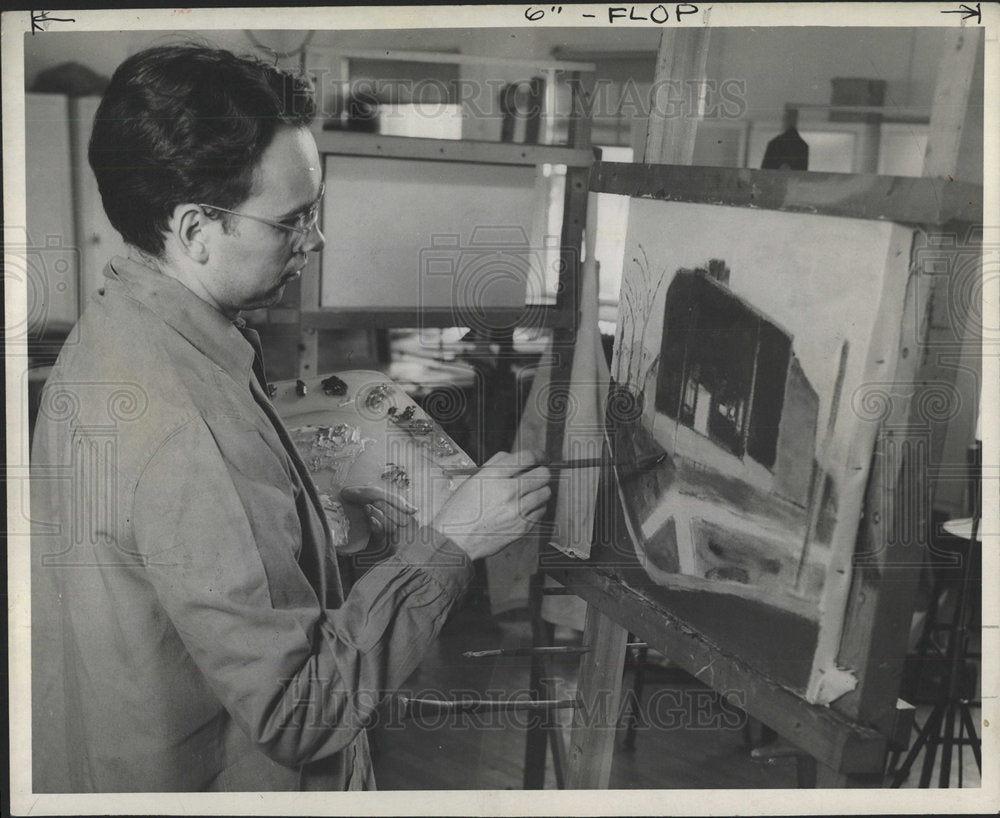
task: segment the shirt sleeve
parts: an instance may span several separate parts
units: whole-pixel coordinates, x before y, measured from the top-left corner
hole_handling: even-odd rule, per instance
[[[371,718],[379,701],[405,681],[441,628],[450,609],[471,577],[471,561],[459,547],[429,527],[403,529],[407,538],[393,554],[364,574],[338,609],[324,609],[303,570],[302,549],[317,546],[303,540],[296,490],[283,460],[265,444],[257,429],[234,422],[219,429],[198,417],[170,436],[150,458],[137,483],[132,512],[133,535],[150,583],[191,658],[232,717],[263,752],[281,764],[295,765],[323,758],[347,747]]]

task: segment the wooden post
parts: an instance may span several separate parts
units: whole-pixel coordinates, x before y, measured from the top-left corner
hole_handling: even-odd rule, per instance
[[[579,322],[581,265],[580,254],[587,215],[590,166],[567,168],[561,246],[561,271],[557,296],[557,310],[573,315],[572,326],[554,329],[552,342],[553,367],[550,377],[551,394],[556,396],[570,393],[573,356]],[[523,789],[540,789],[544,788],[546,750],[550,740],[549,731],[560,729],[557,723],[539,714],[531,718],[527,729],[523,778]],[[569,147],[580,148],[590,146],[590,96],[593,92],[594,75],[574,72],[570,79],[575,102],[569,125]],[[531,612],[533,645],[548,643],[548,629],[541,615],[543,577],[537,570],[531,581],[529,608]],[[561,458],[567,416],[555,408],[562,400],[550,401],[554,409],[548,420],[545,445],[547,456],[553,461]],[[545,693],[545,663],[536,655],[531,660],[529,687],[533,698],[541,698]],[[561,734],[557,732],[551,743],[557,779],[561,776],[562,759],[560,750]],[[556,498],[552,498],[541,529],[554,522]]]
[[[923,177],[940,177],[953,176],[957,167],[970,90],[973,77],[980,37],[980,32],[961,28],[947,31],[932,105],[928,140],[924,160]]]
[[[931,523],[927,480],[930,434],[921,401],[915,398],[907,412],[897,409],[887,418],[876,445],[855,558],[854,574],[838,654],[839,665],[864,669],[865,684],[834,703],[833,708],[848,717],[873,726],[888,736],[893,724],[903,665],[897,658],[905,649],[914,605],[916,574],[926,557],[913,546],[928,546]],[[947,32],[935,91],[923,177],[950,178],[956,171],[979,37],[961,29]],[[914,279],[908,290],[898,367],[893,382],[917,384],[918,399],[925,384],[944,386],[955,383],[956,369],[938,366],[929,324],[936,313],[928,311],[928,305],[947,303],[946,295],[954,284],[945,275],[934,275],[914,258]],[[923,361],[908,352],[922,350]],[[917,535],[911,538],[900,534],[913,529]],[[935,253],[939,259],[949,248],[943,247]],[[951,230],[968,229],[952,222]]]
[[[870,121],[863,124],[858,135],[858,140],[855,152],[853,172],[861,174],[878,174],[879,149],[881,133],[881,116],[875,121]]]
[[[547,744],[547,731],[552,728],[549,723],[549,714],[540,713],[532,715],[528,722],[525,745],[524,764],[522,782],[523,790],[544,789]],[[538,647],[550,644],[546,627],[541,615],[543,575],[538,571],[530,577],[529,596],[529,608],[531,620],[532,645]],[[544,698],[545,681],[544,676],[545,665],[539,656],[532,656],[529,671],[529,689],[534,700]]]
[[[567,762],[566,785],[567,789],[605,789],[609,785],[616,733],[628,631],[589,604],[583,640],[591,649],[581,660],[576,709],[574,716]],[[644,156],[636,159],[650,163],[691,164],[700,111],[690,109],[687,102],[698,97],[704,79],[709,32],[706,28],[692,31],[663,31],[654,81],[655,90],[647,130]]]
[[[296,304],[298,311],[295,322],[298,326],[299,340],[297,346],[298,356],[296,369],[298,378],[310,378],[320,374],[318,365],[319,349],[319,330],[303,326],[302,317],[303,313],[318,310],[320,301],[320,287],[321,263],[315,254],[309,254],[307,265],[298,281],[291,282],[284,300],[290,304]],[[298,287],[298,297],[296,302],[294,287]]]
[[[589,604],[583,640],[591,649],[581,660],[577,698],[567,762],[566,785],[568,789],[607,789],[610,780],[628,632],[593,606]],[[693,156],[699,110],[691,110],[687,103],[694,99],[696,109],[704,78],[709,32],[707,28],[694,31],[666,31],[662,34],[654,84],[655,92],[647,130],[644,156],[636,159],[647,162],[689,164]],[[578,126],[589,127],[589,118],[583,117],[571,127],[571,143],[576,144],[582,139]],[[562,426],[550,431],[550,444],[558,441],[560,449],[549,446],[549,454],[556,457],[561,449]],[[567,205],[570,200],[571,186],[576,180],[567,174]],[[563,364],[567,373],[572,355],[566,355]],[[575,333],[561,339],[557,340],[571,341]],[[529,753],[534,742],[529,734]],[[570,296],[578,303],[578,292]]]
[[[653,85],[654,91],[647,130],[644,156],[635,158],[646,163],[691,164],[693,155],[698,123],[701,117],[698,101],[705,78],[710,29],[706,27],[698,29],[678,30],[674,29],[664,30],[661,37]],[[695,110],[691,110],[690,101],[695,101]]]
[[[588,605],[583,641],[591,650],[581,658],[577,698],[577,707],[574,713],[567,764],[566,785],[567,789],[606,789],[609,784],[619,711],[623,670],[628,631],[602,613],[595,605]]]

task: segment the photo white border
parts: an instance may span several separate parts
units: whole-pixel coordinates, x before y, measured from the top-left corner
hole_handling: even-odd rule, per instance
[[[995,812],[1000,805],[997,776],[1000,771],[1000,713],[997,706],[1000,608],[995,580],[983,586],[983,787],[973,790],[771,790],[480,791],[455,792],[37,795],[30,793],[29,557],[22,511],[27,510],[26,469],[28,461],[26,396],[23,392],[26,358],[14,344],[7,344],[6,364],[10,725],[10,801],[12,814],[175,814],[370,815],[570,814],[582,816],[617,814],[819,814]],[[591,20],[578,16],[616,4],[562,5],[562,12],[531,23],[523,16],[526,8],[552,9],[552,5],[525,4],[497,6],[344,7],[48,11],[51,18],[72,18],[72,23],[49,23],[49,29],[61,31],[259,29],[335,29],[507,27],[651,27],[650,22]],[[700,14],[660,27],[719,26],[976,26],[957,14],[942,15],[942,10],[959,10],[957,3],[889,3],[703,4]],[[4,218],[7,225],[25,225],[24,116],[24,34],[32,29],[29,11],[3,12],[2,23]],[[1000,577],[998,551],[1000,488],[998,417],[1000,362],[995,350],[984,358],[982,424],[984,476],[983,577]],[[1000,246],[1000,210],[996,181],[1000,167],[1000,114],[995,103],[984,111],[985,243]],[[981,8],[985,55],[985,100],[999,100],[998,73],[1000,6],[967,3]],[[1000,259],[985,259],[984,318],[987,330],[1000,309]],[[24,282],[4,282],[7,326],[25,313],[27,298]]]

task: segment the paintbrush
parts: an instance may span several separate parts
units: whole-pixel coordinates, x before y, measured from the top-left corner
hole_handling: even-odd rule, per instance
[[[583,458],[536,464],[524,468],[525,471],[538,465],[554,470],[588,468],[612,466],[627,469],[629,474],[646,470],[661,463],[666,457],[666,451],[661,453],[642,457],[635,460],[613,460],[606,458]],[[490,466],[455,467],[443,469],[444,474],[449,477],[473,475]],[[509,466],[497,465],[501,468],[509,468]]]

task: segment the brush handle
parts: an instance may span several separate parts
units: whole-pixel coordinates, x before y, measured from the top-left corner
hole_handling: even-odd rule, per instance
[[[603,458],[585,458],[537,464],[555,470],[602,467],[607,466],[620,466],[640,470],[656,464],[665,458],[663,454],[650,456],[634,461],[614,461]],[[471,466],[467,467],[444,468],[443,470],[446,476],[464,476],[478,474],[484,467]]]
[[[538,466],[544,466],[553,470],[579,468],[600,467],[606,464],[611,464],[611,461],[600,458],[585,458],[583,459],[534,464]],[[489,466],[472,466],[467,467],[443,468],[444,473],[448,476],[463,476],[476,474]],[[505,464],[502,468],[510,468]],[[524,469],[533,468],[536,466],[531,466]]]

